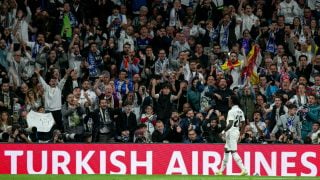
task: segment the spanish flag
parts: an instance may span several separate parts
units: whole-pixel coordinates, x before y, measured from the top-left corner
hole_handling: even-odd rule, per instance
[[[256,66],[256,62],[258,55],[260,51],[260,48],[256,45],[254,45],[250,51],[247,58],[248,65],[243,69],[241,76],[244,78],[250,77],[250,80],[251,84],[255,85],[259,83],[259,77],[255,67]]]

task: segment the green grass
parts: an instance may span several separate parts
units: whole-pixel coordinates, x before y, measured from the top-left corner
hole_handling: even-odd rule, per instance
[[[95,180],[320,180],[320,177],[277,177],[257,176],[192,176],[172,175],[168,176],[164,175],[154,175],[150,176],[144,175],[0,175],[0,180],[88,180],[86,179]]]

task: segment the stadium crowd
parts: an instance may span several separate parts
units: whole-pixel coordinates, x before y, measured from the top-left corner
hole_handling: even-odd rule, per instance
[[[241,129],[241,143],[295,143],[320,144],[320,0],[149,0],[6,0],[0,0],[0,81],[1,85],[0,98],[0,142],[29,143],[65,143],[69,142],[128,143],[223,143],[225,138],[220,134],[226,125],[227,113],[229,109],[228,98],[233,94],[238,95],[246,120]],[[41,113],[52,113],[55,123],[50,132],[39,132],[36,127],[28,127],[27,116],[30,111]]]

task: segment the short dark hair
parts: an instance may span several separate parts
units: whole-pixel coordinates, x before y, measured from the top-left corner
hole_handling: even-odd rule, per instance
[[[263,116],[262,112],[260,110],[256,110],[252,113],[255,114],[257,113],[261,115],[259,116]]]
[[[303,54],[301,55],[300,55],[298,59],[299,59],[300,62],[301,58],[306,58],[307,59],[309,58],[305,55]]]
[[[231,95],[230,98],[233,105],[240,105],[240,103],[239,98],[235,95]]]
[[[313,125],[316,124],[320,126],[320,123],[318,122],[313,122]]]
[[[286,107],[289,109],[297,108],[298,107],[294,104],[290,104]]]

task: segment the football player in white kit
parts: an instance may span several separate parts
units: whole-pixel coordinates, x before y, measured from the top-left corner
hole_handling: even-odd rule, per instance
[[[247,171],[244,166],[241,157],[238,155],[237,150],[237,142],[239,138],[240,134],[239,127],[241,123],[245,121],[244,115],[243,111],[239,108],[240,103],[238,97],[234,95],[232,95],[229,99],[229,106],[232,108],[228,111],[227,120],[227,126],[223,132],[221,133],[226,135],[226,140],[224,158],[222,162],[220,170],[215,174],[217,175],[221,175],[225,168],[229,159],[229,154],[231,153],[233,158],[242,171],[241,170],[241,175],[248,175]]]

